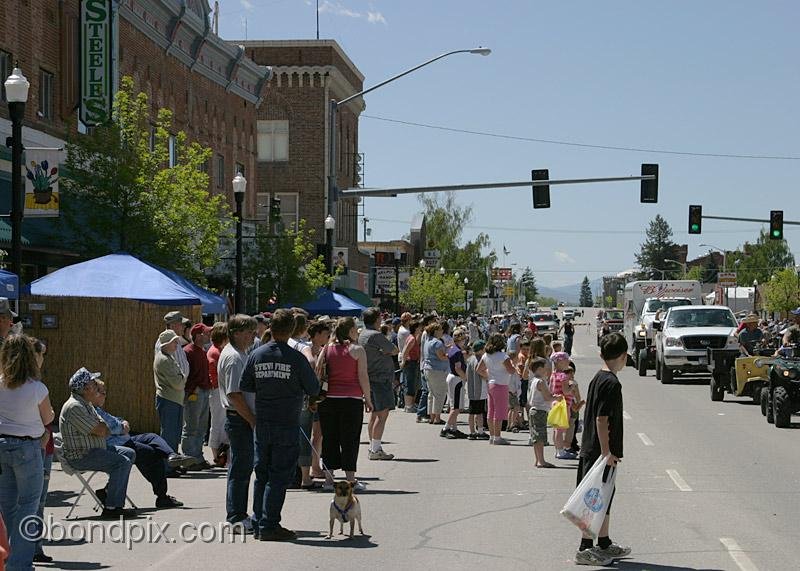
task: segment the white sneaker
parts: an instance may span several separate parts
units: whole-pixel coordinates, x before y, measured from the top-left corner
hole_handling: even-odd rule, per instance
[[[607,557],[601,553],[598,547],[593,547],[593,548],[580,551],[577,551],[574,560],[577,565],[582,565],[605,566],[609,565],[613,562],[613,558]]]
[[[494,444],[495,445],[510,445],[509,441],[502,437],[495,437]]]
[[[369,460],[392,460],[395,455],[387,453],[382,449],[377,451],[369,451]]]
[[[631,552],[631,548],[627,546],[623,546],[613,543],[608,547],[603,549],[598,546],[595,547],[596,551],[600,554],[611,559],[615,559],[628,556]]]
[[[359,481],[357,481],[353,486],[353,491],[358,492],[362,492],[366,490],[366,486],[363,482]]]

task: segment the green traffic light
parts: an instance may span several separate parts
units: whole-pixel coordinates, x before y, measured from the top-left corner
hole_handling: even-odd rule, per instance
[[[696,231],[695,232],[699,230],[699,225],[697,224],[692,224],[691,229],[692,227],[692,231]]]
[[[773,230],[773,231],[772,235],[777,238],[781,236],[781,232],[778,230]]]

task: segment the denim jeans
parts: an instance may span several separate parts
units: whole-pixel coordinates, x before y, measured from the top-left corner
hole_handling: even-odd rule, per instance
[[[200,461],[204,461],[203,452],[203,443],[205,435],[209,425],[209,390],[198,388],[194,394],[198,397],[194,400],[189,400],[188,395],[184,400],[184,421],[181,445],[183,453]]]
[[[53,459],[53,454],[46,454],[44,449],[42,449],[43,463],[43,485],[37,514],[41,521],[44,521],[44,509],[49,488],[49,484]],[[39,525],[39,531],[36,535],[41,537],[36,542],[35,553],[43,553],[42,546],[43,540],[42,536],[44,531],[42,525]]]
[[[159,418],[161,428],[160,435],[174,451],[178,451],[179,444],[183,422],[183,407],[182,405],[156,395],[156,408]]]
[[[36,515],[42,493],[43,483],[43,465],[41,444],[38,439],[28,440],[9,437],[0,437],[0,510],[9,535],[11,554],[6,563],[6,569],[15,571],[32,569],[32,562],[36,543],[20,533],[20,523],[30,517]]]
[[[254,469],[256,452],[253,432],[249,424],[238,414],[228,412],[225,424],[225,430],[230,441],[226,501],[226,520],[231,523],[236,523],[248,518],[248,511],[247,507],[251,475]],[[253,511],[257,516],[261,515],[264,484],[257,474],[253,492]]]
[[[420,388],[420,395],[419,402],[417,406],[417,416],[425,419],[428,415],[428,385],[425,373],[421,371],[419,376]]]
[[[119,446],[109,446],[105,448],[98,448],[92,449],[81,459],[68,461],[74,468],[81,471],[100,471],[109,474],[109,479],[106,489],[106,500],[105,504],[107,508],[124,508],[129,476],[135,460],[135,452],[131,449]]]
[[[120,446],[133,450],[135,454],[135,465],[143,476],[151,485],[155,496],[159,498],[167,495],[168,486],[166,476],[168,466],[166,460],[174,451],[161,436],[151,433],[145,433],[132,436],[120,444]]]
[[[298,426],[273,425],[263,421],[256,424],[256,462],[255,469],[257,477],[266,483],[263,496],[263,509],[258,520],[258,527],[261,532],[277,529],[281,520],[281,513],[286,494],[286,490],[294,478],[299,452],[299,430]]]
[[[419,366],[419,361],[405,361],[402,373],[402,384],[405,390],[404,395],[414,397],[418,391],[420,382],[419,379],[421,372]]]

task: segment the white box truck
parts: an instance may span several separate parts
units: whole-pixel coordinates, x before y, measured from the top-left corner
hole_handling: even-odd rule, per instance
[[[663,315],[669,307],[684,305],[702,305],[701,282],[694,280],[659,280],[657,281],[639,281],[628,283],[624,290],[624,322],[623,333],[628,343],[630,359],[629,363],[637,368],[640,376],[645,376],[648,369],[655,369],[654,334],[652,324],[659,310]]]

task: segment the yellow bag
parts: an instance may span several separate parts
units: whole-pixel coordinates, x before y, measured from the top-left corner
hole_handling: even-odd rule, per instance
[[[569,427],[569,419],[566,401],[565,399],[561,399],[554,404],[548,414],[547,421],[547,425],[560,429],[565,429]]]

